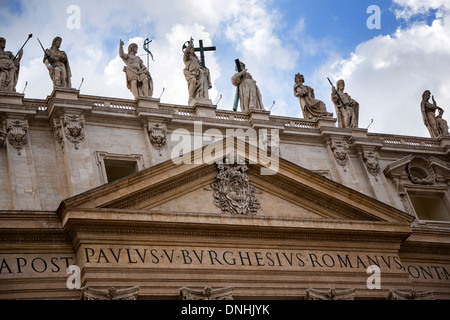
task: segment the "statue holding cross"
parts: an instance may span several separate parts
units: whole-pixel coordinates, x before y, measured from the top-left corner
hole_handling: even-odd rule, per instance
[[[192,37],[183,47],[184,54],[183,59],[185,64],[184,73],[188,85],[189,97],[188,105],[192,106],[199,102],[210,104],[213,104],[209,98],[208,91],[212,86],[209,70],[205,65],[204,56],[204,51],[211,51],[215,50],[215,47],[203,47],[203,41],[200,39],[200,48],[194,48]],[[201,55],[201,60],[196,56],[195,51],[200,51]]]

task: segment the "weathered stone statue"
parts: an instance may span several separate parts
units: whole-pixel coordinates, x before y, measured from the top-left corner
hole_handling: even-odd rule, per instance
[[[440,137],[438,136],[442,135],[449,134],[449,130],[448,126],[447,121],[442,118],[444,110],[438,106],[434,98],[429,90],[426,90],[422,96],[421,109],[423,120],[425,125],[428,129],[432,138]],[[433,103],[429,103],[430,95]],[[436,115],[436,110],[438,110],[438,115]]]
[[[46,49],[43,61],[49,71],[50,78],[52,79],[54,87],[71,88],[71,71],[67,54],[63,51],[59,50],[63,39],[59,37],[55,37],[53,41],[50,49]]]
[[[238,87],[239,93],[240,105],[241,111],[248,111],[252,109],[256,109],[265,110],[263,105],[262,98],[260,91],[256,84],[256,82],[248,72],[243,62],[240,62],[241,70],[243,70],[233,75],[231,81],[234,86]],[[236,66],[236,71],[238,71],[237,68]]]
[[[185,78],[187,82],[189,95],[188,105],[192,106],[197,102],[201,100],[209,100],[208,90],[212,88],[209,69],[203,66],[200,60],[195,53],[193,43],[193,39],[191,38],[188,45],[185,49],[183,59],[185,65],[184,72]]]
[[[126,81],[127,87],[132,93],[135,99],[141,96],[146,97],[152,97],[153,93],[153,81],[149,71],[145,66],[141,58],[137,56],[138,47],[136,43],[131,43],[128,47],[128,54],[125,54],[123,48],[124,42],[120,39],[119,55],[122,59],[126,65],[123,69],[126,75]]]
[[[304,76],[298,73],[295,76],[294,95],[299,98],[301,108],[305,119],[311,119],[321,117],[332,117],[333,115],[332,113],[328,113],[324,102],[315,98],[314,89],[308,86],[304,85]]]
[[[0,91],[12,92],[16,92],[16,86],[18,79],[19,72],[20,66],[20,61],[24,52],[21,48],[16,58],[14,57],[13,53],[9,51],[5,51],[6,43],[6,39],[1,37],[0,38]]]
[[[338,120],[338,124],[340,128],[358,128],[359,108],[359,103],[351,98],[351,96],[344,92],[345,87],[345,83],[342,79],[337,81],[337,89],[333,85],[332,89],[331,98],[335,106],[336,111]]]

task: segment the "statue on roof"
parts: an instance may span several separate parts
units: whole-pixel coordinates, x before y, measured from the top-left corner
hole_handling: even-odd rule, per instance
[[[253,109],[265,110],[263,104],[262,97],[259,89],[251,75],[247,70],[245,64],[239,60],[239,65],[236,66],[237,74],[233,75],[231,80],[233,85],[234,85],[238,88],[239,96],[241,111],[246,112]]]
[[[304,76],[299,73],[295,75],[294,94],[299,100],[303,115],[305,119],[311,119],[321,117],[332,117],[333,115],[332,113],[328,113],[324,102],[315,98],[314,89],[308,86],[304,85]]]
[[[436,138],[442,135],[449,134],[449,128],[446,120],[442,118],[444,111],[441,107],[437,106],[437,104],[434,98],[429,90],[425,90],[422,96],[421,109],[423,120],[425,125],[429,131],[432,138]],[[432,99],[432,103],[429,102],[430,96]],[[438,111],[438,115],[436,115],[436,111]]]
[[[338,120],[338,124],[340,128],[358,128],[359,110],[359,103],[350,97],[351,96],[344,92],[345,88],[345,81],[341,79],[337,81],[337,88],[332,84],[332,89],[331,98],[335,106],[337,116]]]
[[[62,37],[55,37],[52,42],[51,48],[43,50],[45,54],[43,60],[49,72],[50,77],[52,80],[55,88],[56,87],[71,88],[71,71],[68,58],[66,53],[60,49],[62,41]]]
[[[192,37],[187,43],[187,44],[184,48],[184,52],[183,59],[185,66],[183,71],[187,82],[189,95],[188,105],[193,106],[196,102],[200,100],[209,101],[209,95],[208,90],[212,88],[212,84],[209,70],[206,66],[205,67],[195,53],[195,50]]]
[[[6,43],[6,39],[0,36],[0,91],[12,92],[16,92],[16,86],[18,79],[19,72],[20,66],[20,61],[24,52],[21,48],[18,53],[15,57],[11,51],[5,51]]]
[[[153,81],[149,71],[140,57],[136,55],[138,50],[138,47],[136,43],[131,43],[128,47],[128,52],[129,53],[125,54],[123,48],[124,42],[120,39],[119,55],[122,59],[126,65],[123,69],[126,75],[126,81],[127,87],[132,93],[135,99],[139,97],[152,97],[153,93]]]

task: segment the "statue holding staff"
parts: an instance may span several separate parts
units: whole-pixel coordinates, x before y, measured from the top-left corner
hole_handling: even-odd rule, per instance
[[[28,39],[15,56],[9,51],[5,51],[6,45],[6,39],[0,36],[0,91],[12,92],[16,92],[16,88],[20,67],[20,61],[22,57],[23,53],[23,48],[28,40],[33,35],[29,35]]]
[[[233,74],[231,81],[238,89],[240,104],[241,111],[246,112],[252,109],[256,109],[265,110],[263,105],[262,98],[260,91],[255,81],[245,67],[244,63],[237,60],[236,63],[238,62],[241,72],[237,66],[235,71],[239,71],[234,75]]]
[[[51,49],[44,49],[38,38],[38,40],[41,46],[44,51],[44,56],[43,61],[47,68],[49,72],[50,77],[53,81],[54,87],[71,88],[71,71],[68,58],[66,53],[60,49],[62,41],[62,37],[55,37],[52,42]]]
[[[153,81],[150,73],[139,56],[137,56],[138,47],[136,43],[131,43],[128,47],[128,54],[125,54],[123,48],[124,42],[120,39],[119,55],[122,59],[126,65],[123,69],[126,75],[126,79],[127,87],[133,94],[134,98],[136,99],[140,96],[148,97],[152,97],[153,93]]]
[[[328,79],[332,87],[331,99],[335,105],[338,120],[338,124],[340,128],[358,128],[359,108],[359,103],[350,97],[351,96],[344,92],[345,87],[345,83],[342,79],[337,81],[337,88],[331,83],[330,79]]]

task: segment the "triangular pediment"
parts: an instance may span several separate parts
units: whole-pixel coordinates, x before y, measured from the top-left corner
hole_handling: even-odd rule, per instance
[[[413,220],[410,216],[399,210],[281,158],[277,159],[277,166],[270,165],[272,172],[260,163],[270,163],[271,159],[268,155],[254,154],[256,149],[247,143],[236,143],[236,139],[225,139],[215,144],[228,151],[225,156],[232,156],[245,162],[245,175],[251,190],[252,201],[256,203],[252,209],[241,213],[245,216],[251,216],[272,218],[353,220],[362,221],[382,221],[408,224]],[[197,150],[179,157],[176,162],[170,160],[114,182],[99,187],[65,200],[60,207],[60,212],[67,208],[90,209],[143,212],[156,212],[173,213],[178,215],[189,214],[200,214],[204,216],[237,216],[236,212],[224,212],[226,204],[221,203],[216,190],[220,168],[216,163],[224,160],[224,155],[208,157],[208,163],[203,162],[202,153]],[[249,191],[243,195],[248,198]]]

